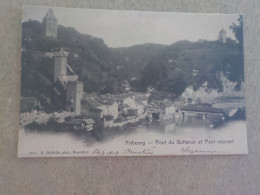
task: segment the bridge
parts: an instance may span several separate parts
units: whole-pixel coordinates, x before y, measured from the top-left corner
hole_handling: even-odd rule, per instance
[[[181,113],[183,118],[188,115],[189,116],[193,116],[202,115],[202,119],[204,120],[208,118],[209,117],[224,117],[225,113],[223,109],[219,108],[210,107],[202,106],[192,105],[188,105],[180,108]]]

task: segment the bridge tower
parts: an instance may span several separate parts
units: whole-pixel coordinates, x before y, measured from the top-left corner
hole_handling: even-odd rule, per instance
[[[60,48],[62,49],[58,52],[55,52],[54,55],[54,62],[55,60],[54,67],[54,82],[56,81],[59,76],[66,76],[67,74],[67,61],[68,53],[64,48]]]

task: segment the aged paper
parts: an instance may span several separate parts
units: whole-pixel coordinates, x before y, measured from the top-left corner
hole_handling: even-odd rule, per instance
[[[180,155],[247,154],[247,138],[245,108],[244,61],[243,54],[243,19],[241,15],[171,13],[167,12],[152,12],[56,8],[23,6],[22,35],[21,86],[20,123],[18,149],[18,157],[25,157],[141,156]]]

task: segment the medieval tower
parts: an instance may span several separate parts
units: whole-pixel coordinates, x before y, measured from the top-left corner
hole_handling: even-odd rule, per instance
[[[55,52],[53,56],[54,56],[54,93],[59,102],[63,102],[62,109],[66,110],[66,111],[74,113],[76,115],[80,115],[81,113],[81,101],[83,97],[83,83],[79,81],[78,80],[78,75],[75,74],[72,69],[67,63],[67,59],[68,53],[63,47],[59,52]]]
[[[44,18],[43,19],[44,35],[47,37],[57,38],[57,34],[58,22],[54,15],[54,13],[52,9],[50,8],[47,12]]]
[[[78,81],[79,82],[68,82],[67,85],[67,96],[66,111],[70,112],[74,112],[76,116],[81,114],[81,101],[83,97],[83,83]]]
[[[62,49],[60,50],[62,51],[54,53],[54,82],[56,81],[58,77],[66,76],[67,74],[67,60],[68,52]]]
[[[223,43],[226,43],[226,31],[222,28],[219,33],[219,41]]]

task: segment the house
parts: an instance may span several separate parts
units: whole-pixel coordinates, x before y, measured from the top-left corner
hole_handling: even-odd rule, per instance
[[[113,116],[109,115],[104,115],[103,120],[105,129],[107,127],[113,127],[114,123]]]
[[[94,96],[89,96],[91,97],[86,97],[87,104],[89,105],[90,109],[91,112],[95,112],[100,118],[102,118],[107,115],[111,115],[113,118],[114,119],[118,118],[118,105],[116,101],[112,98],[103,96],[102,97]]]
[[[137,112],[138,117],[139,116],[145,113],[145,105],[146,107],[148,103],[147,103],[148,101],[146,100],[148,99],[144,100],[141,98],[137,96],[135,99],[135,108]]]
[[[82,127],[86,129],[88,131],[92,131],[93,129],[93,124],[95,123],[93,119],[91,118],[87,119],[83,119],[82,123]]]
[[[163,110],[163,114],[168,115],[173,115],[176,111],[176,107],[175,107],[173,102],[167,99],[165,99],[160,105],[161,109]]]
[[[109,115],[113,116],[113,120],[114,119],[118,118],[118,104],[112,97],[106,96],[103,96],[99,97],[101,98],[97,97],[97,100],[101,105],[96,108],[98,108],[102,110],[103,112],[104,117],[105,115]]]
[[[32,123],[33,121],[37,122],[41,122],[42,121],[47,120],[48,116],[46,113],[44,113],[40,104],[39,100],[38,100],[34,97],[22,97],[20,101],[20,124],[22,125],[26,125]]]
[[[164,99],[166,100],[162,100],[164,101],[160,103],[160,106],[159,104],[161,111],[162,109],[162,119],[166,120],[171,119],[172,119],[174,115],[176,112],[176,107],[175,107],[173,102],[167,99]]]
[[[197,76],[200,71],[198,70],[200,69],[193,69],[192,72],[192,76]]]
[[[134,93],[126,93],[128,94],[123,94],[116,96],[117,102],[119,103],[119,107],[122,114],[125,114],[133,116],[133,114],[137,116],[144,114],[145,108],[145,107],[148,103],[147,96],[141,96]]]
[[[74,119],[68,122],[68,124],[73,126],[73,129],[77,130],[81,130],[92,131],[93,129],[93,124],[96,122],[91,118],[87,118],[89,119]]]

